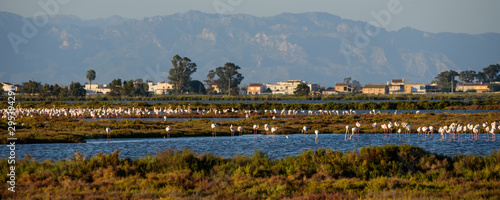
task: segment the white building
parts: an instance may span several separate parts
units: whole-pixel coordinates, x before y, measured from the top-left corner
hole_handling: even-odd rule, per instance
[[[319,91],[319,85],[317,84],[307,84],[307,82],[306,81],[298,80],[288,80],[290,81],[282,82],[277,82],[273,84],[266,84],[265,87],[271,89],[272,93],[272,94],[276,94],[293,95],[296,88],[299,84],[304,83],[308,85],[310,89],[311,92],[318,91]]]
[[[84,89],[85,89],[87,94],[97,94],[101,93],[102,94],[106,94],[111,91],[108,85],[106,84],[99,85],[97,84],[85,84]]]
[[[19,92],[21,88],[21,87],[20,85],[12,84],[11,84],[7,82],[2,82],[3,86],[3,90],[6,91],[10,91],[10,90]]]
[[[157,82],[157,84],[153,84],[152,82],[148,82],[149,89],[148,91],[153,93],[154,94],[158,94],[160,95],[165,94],[169,94],[169,91],[173,89],[173,84],[171,84],[167,82]]]

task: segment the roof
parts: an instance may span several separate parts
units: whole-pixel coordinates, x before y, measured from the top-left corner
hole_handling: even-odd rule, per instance
[[[387,85],[381,84],[367,84],[363,87],[366,88],[383,88],[387,87]]]
[[[330,87],[325,90],[323,91],[336,91],[335,88]]]
[[[404,83],[404,79],[392,79],[392,83]]]
[[[458,86],[486,86],[490,84],[487,83],[465,83],[461,84],[456,85]]]
[[[347,83],[335,83],[335,86],[351,86]]]
[[[252,83],[248,86],[262,86],[262,84],[258,83]]]

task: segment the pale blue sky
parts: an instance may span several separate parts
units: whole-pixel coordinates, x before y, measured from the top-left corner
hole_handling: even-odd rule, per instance
[[[435,33],[440,32],[469,33],[475,34],[491,32],[500,33],[500,11],[500,0],[494,0],[361,0],[228,0],[95,0],[0,0],[0,11],[6,11],[30,17],[36,13],[43,10],[37,3],[42,2],[60,1],[69,3],[60,6],[59,14],[70,14],[78,16],[83,19],[105,18],[113,15],[117,15],[127,18],[140,18],[186,12],[190,10],[198,10],[209,13],[216,13],[224,11],[224,14],[249,14],[257,16],[271,16],[286,12],[296,13],[320,11],[337,15],[343,18],[365,21],[374,21],[370,11],[378,12],[388,9],[388,1],[400,2],[401,13],[393,15],[386,29],[391,30],[397,30],[404,27],[410,27],[421,30]],[[219,5],[218,10],[215,5]]]

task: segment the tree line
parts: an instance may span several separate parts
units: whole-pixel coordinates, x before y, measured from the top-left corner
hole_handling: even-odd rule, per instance
[[[240,91],[239,85],[244,78],[242,74],[237,71],[241,69],[237,64],[229,62],[208,72],[207,79],[202,82],[198,80],[192,80],[191,75],[197,71],[197,65],[188,58],[175,55],[172,60],[172,66],[169,70],[168,82],[172,84],[173,88],[167,93],[172,94],[184,94],[188,93],[193,94],[223,94],[238,95]],[[432,82],[443,86],[442,92],[451,92],[452,84],[455,89],[458,83],[477,83],[481,82],[486,83],[496,82],[500,81],[500,63],[483,68],[483,71],[466,70],[459,72],[452,70],[444,71],[437,75]],[[54,96],[69,97],[67,96],[77,97],[86,96],[85,86],[78,82],[73,82],[68,86],[43,84],[32,80],[27,82],[23,82],[21,92],[27,94],[37,94],[42,97]],[[114,79],[109,85],[110,91],[108,96],[149,96],[149,85],[141,79],[129,80]],[[306,84],[301,84],[296,88],[295,95],[308,95],[310,91]],[[96,77],[96,72],[93,70],[88,70],[86,74],[87,80],[92,84]],[[362,86],[355,80],[351,82],[351,78],[349,77],[344,79],[344,83],[351,83],[353,88],[358,89]],[[489,84],[490,91],[500,91],[500,84]],[[3,94],[3,87],[0,87],[0,94]],[[454,79],[458,76],[458,80]]]
[[[204,80],[206,87],[200,80],[192,80],[191,75],[197,71],[197,65],[188,58],[175,55],[171,62],[173,66],[169,70],[168,82],[173,85],[172,89],[167,92],[171,94],[224,94],[238,95],[240,90],[239,85],[244,78],[242,74],[238,72],[241,68],[234,63],[228,62],[221,66],[209,71],[207,76],[207,80]],[[67,96],[80,97],[86,95],[86,91],[84,86],[78,82],[72,82],[69,87],[56,84],[52,85],[46,84],[42,85],[42,83],[30,80],[22,83],[22,88],[21,92],[27,94],[37,94],[42,97],[53,96]],[[106,95],[113,96],[149,96],[149,91],[148,81],[145,82],[141,79],[129,80],[113,79],[109,85],[110,92]],[[86,78],[90,84],[90,88],[92,91],[92,82],[96,77],[96,72],[92,69],[87,71]],[[217,91],[211,86],[216,84]]]
[[[72,82],[69,86],[64,86],[56,84],[55,85],[43,84],[41,82],[37,82],[31,80],[27,82],[23,82],[22,85],[21,92],[27,94],[37,94],[41,97],[56,96],[63,97],[70,96],[77,97],[84,96],[86,95],[86,91],[83,85],[82,85],[78,82]]]
[[[175,55],[172,60],[172,64],[173,68],[170,69],[168,79],[173,86],[171,93],[176,94],[195,93],[200,94],[216,94],[215,88],[211,86],[216,84],[220,94],[229,94],[235,95],[239,94],[239,85],[244,78],[242,74],[238,72],[241,68],[233,63],[229,62],[226,63],[222,66],[218,67],[214,70],[210,70],[207,76],[207,80],[204,80],[206,88],[201,81],[196,80],[192,80],[191,75],[197,71],[197,65],[188,58]]]
[[[444,71],[437,75],[432,83],[435,83],[443,86],[442,92],[450,92],[452,88],[452,83],[454,88],[456,88],[457,83],[469,83],[489,83],[496,82],[500,81],[500,63],[495,65],[490,65],[482,69],[484,70],[477,72],[473,70],[467,70],[459,72],[452,70]],[[500,84],[489,84],[490,91],[500,91]],[[458,80],[454,79],[458,76]]]

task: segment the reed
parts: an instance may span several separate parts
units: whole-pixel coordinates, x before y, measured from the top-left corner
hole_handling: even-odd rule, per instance
[[[230,158],[217,157],[212,154],[198,154],[186,149],[182,150],[167,149],[139,159],[120,158],[119,152],[95,155],[90,157],[77,153],[70,160],[46,160],[42,162],[27,156],[22,160],[18,160],[16,167],[18,180],[15,194],[8,191],[2,183],[0,194],[2,199],[43,199],[48,197],[56,199],[115,199],[120,198],[143,199],[159,198],[188,199],[367,199],[439,199],[443,198],[458,199],[498,199],[500,195],[500,149],[486,156],[468,155],[460,155],[449,157],[430,153],[420,148],[407,145],[386,145],[375,147],[365,147],[358,151],[342,152],[329,149],[309,150],[295,156],[275,160],[269,159],[265,153],[256,151],[250,156],[240,155]],[[7,159],[1,159],[0,164],[0,179],[7,180]]]

